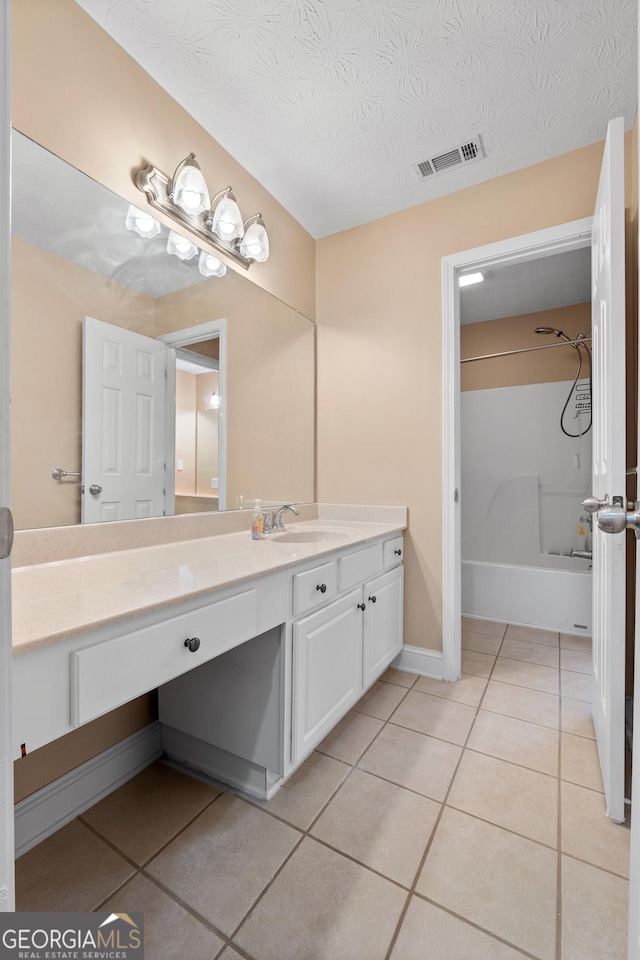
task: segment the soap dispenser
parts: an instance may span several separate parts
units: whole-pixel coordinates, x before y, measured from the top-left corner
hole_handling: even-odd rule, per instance
[[[260,499],[255,499],[253,509],[251,527],[251,538],[255,540],[263,539],[264,533],[264,518]]]

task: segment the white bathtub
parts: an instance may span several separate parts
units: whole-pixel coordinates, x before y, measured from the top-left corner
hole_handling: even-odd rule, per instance
[[[581,635],[591,635],[591,575],[588,561],[559,556],[547,557],[555,569],[471,561],[462,561],[462,611],[464,615],[525,625]]]

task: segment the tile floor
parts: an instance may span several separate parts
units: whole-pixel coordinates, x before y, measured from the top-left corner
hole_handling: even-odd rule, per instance
[[[463,623],[463,680],[453,685],[389,669],[270,803],[254,803],[157,763],[17,861],[18,910],[144,910],[148,960],[447,960],[622,960],[626,955],[628,828],[607,821],[588,699],[590,662],[588,639],[464,618]]]

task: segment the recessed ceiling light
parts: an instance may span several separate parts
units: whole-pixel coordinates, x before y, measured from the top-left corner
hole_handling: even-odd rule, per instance
[[[460,276],[458,281],[460,287],[462,287],[478,283],[484,281],[484,276],[482,272],[474,272],[476,273],[471,273]]]

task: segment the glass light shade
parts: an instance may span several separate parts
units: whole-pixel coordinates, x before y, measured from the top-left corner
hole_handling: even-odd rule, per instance
[[[211,220],[211,230],[223,240],[229,242],[243,237],[244,231],[242,216],[233,194],[229,188],[213,210]]]
[[[192,242],[173,231],[170,231],[167,244],[167,252],[176,256],[180,259],[184,261],[190,260],[198,251],[198,247]]]
[[[158,235],[161,231],[161,225],[155,218],[148,213],[142,211],[131,204],[128,209],[125,221],[126,228],[136,233],[143,238],[150,239]]]
[[[212,393],[210,397],[209,404],[209,409],[219,409],[220,405],[220,397],[216,393]]]
[[[247,229],[239,248],[242,255],[247,258],[259,262],[263,262],[267,260],[269,255],[269,242],[267,233],[264,224],[260,217],[256,222],[252,223]]]
[[[192,154],[179,165],[174,174],[169,193],[173,202],[188,214],[197,215],[208,209],[211,203],[208,189],[202,173],[194,155]]]
[[[214,256],[203,250],[200,253],[198,267],[201,274],[206,277],[221,277],[225,275],[227,271],[227,267],[224,263]]]

